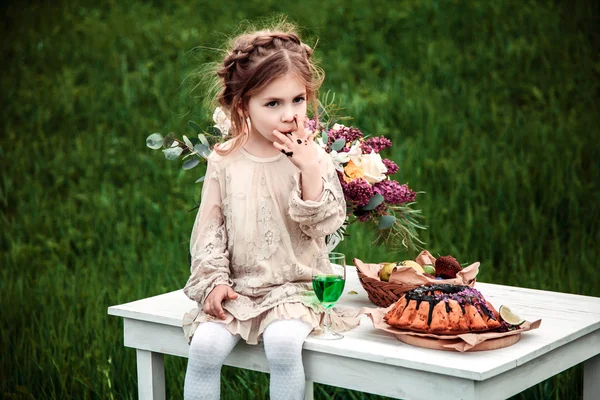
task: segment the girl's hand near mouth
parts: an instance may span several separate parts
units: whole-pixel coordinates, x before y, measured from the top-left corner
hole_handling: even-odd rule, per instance
[[[273,146],[287,155],[290,160],[302,173],[319,167],[317,153],[317,147],[313,140],[314,134],[309,134],[304,128],[304,124],[299,125],[295,115],[294,120],[296,124],[297,130],[285,133],[277,130],[272,131],[274,135],[280,142],[273,142]]]

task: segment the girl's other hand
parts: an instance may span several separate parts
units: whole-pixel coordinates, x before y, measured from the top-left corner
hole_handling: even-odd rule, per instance
[[[203,311],[207,314],[223,320],[226,318],[225,314],[222,307],[222,302],[224,301],[237,299],[238,295],[239,294],[235,293],[231,287],[227,285],[218,285],[209,294],[206,299],[203,307]]]

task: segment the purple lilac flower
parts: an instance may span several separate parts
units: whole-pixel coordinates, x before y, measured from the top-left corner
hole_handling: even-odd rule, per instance
[[[364,178],[359,178],[347,183],[342,183],[342,187],[345,195],[346,200],[351,203],[355,206],[365,206],[374,195],[373,188]]]
[[[316,130],[317,132],[317,123],[315,119],[309,119],[306,126],[306,129],[311,131],[311,133],[314,133]]]
[[[362,143],[361,148],[364,154],[369,154],[372,152],[378,153],[382,150],[388,147],[392,147],[392,141],[388,139],[383,136],[379,137],[373,137],[366,140]]]
[[[399,168],[397,164],[391,160],[387,159],[382,159],[383,164],[386,166],[387,170],[386,175],[392,175],[398,172]]]
[[[384,180],[374,185],[374,192],[381,194],[384,198],[387,203],[394,204],[402,204],[416,200],[416,193],[409,188],[407,184],[401,185],[397,182],[393,180]]]
[[[350,127],[340,126],[337,131],[330,129],[328,133],[328,146],[332,145],[334,141],[341,138],[345,140],[347,144],[351,143],[358,139],[362,138],[363,136],[362,132],[356,128]],[[340,150],[340,152],[348,152],[350,148],[345,147]]]

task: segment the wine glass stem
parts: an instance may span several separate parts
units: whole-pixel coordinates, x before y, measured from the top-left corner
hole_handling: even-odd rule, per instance
[[[325,335],[327,335],[331,333],[330,325],[331,319],[331,310],[328,306],[325,310],[324,322],[323,327],[323,331]]]

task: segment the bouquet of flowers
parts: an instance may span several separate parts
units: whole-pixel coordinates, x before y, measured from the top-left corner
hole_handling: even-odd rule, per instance
[[[413,191],[407,184],[401,184],[389,176],[398,173],[399,166],[390,159],[381,158],[380,151],[392,146],[392,142],[383,136],[379,137],[365,137],[358,128],[337,123],[349,117],[337,117],[334,111],[338,110],[332,100],[324,105],[319,103],[319,119],[309,119],[307,128],[315,135],[315,142],[330,155],[337,172],[347,205],[347,219],[345,224],[335,233],[327,237],[327,246],[330,251],[348,235],[346,231],[348,225],[355,222],[368,223],[379,231],[375,242],[388,244],[397,249],[419,250],[424,243],[419,238],[417,229],[427,229],[417,221],[422,218],[421,210],[413,208],[418,192]],[[184,160],[183,168],[187,170],[196,167],[201,159],[206,159],[215,143],[226,140],[231,124],[225,113],[218,106],[213,115],[215,125],[204,131],[193,120],[188,123],[199,136],[189,138],[184,135],[182,141],[176,139],[172,132],[165,137],[158,133],[150,135],[146,141],[147,146],[153,149],[163,149],[166,158],[172,160],[180,157]],[[203,182],[203,176],[195,182]]]
[[[356,127],[343,125],[337,122],[349,118],[336,116],[338,109],[332,101],[328,103],[325,97],[326,107],[321,103],[319,107],[319,123],[315,119],[309,120],[308,129],[315,133],[316,143],[329,154],[337,171],[347,205],[347,222],[336,233],[327,238],[328,248],[332,248],[347,235],[346,230],[348,224],[356,222],[368,223],[379,231],[375,242],[390,244],[395,249],[419,250],[424,243],[419,239],[418,229],[427,229],[417,221],[422,218],[421,210],[413,208],[418,192],[413,191],[407,184],[401,184],[389,176],[398,173],[399,168],[396,163],[381,156],[381,151],[392,146],[392,142],[383,136],[377,137],[367,137]]]

